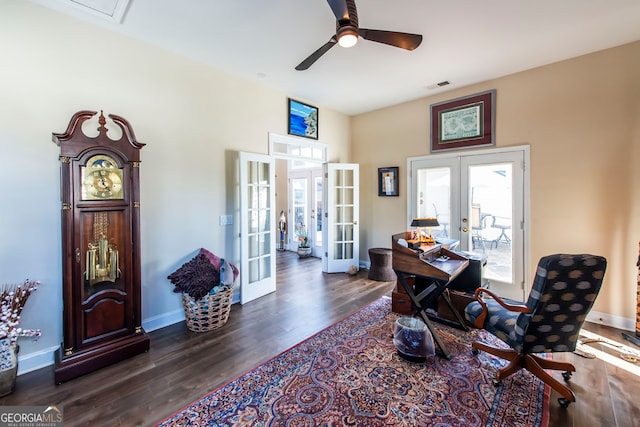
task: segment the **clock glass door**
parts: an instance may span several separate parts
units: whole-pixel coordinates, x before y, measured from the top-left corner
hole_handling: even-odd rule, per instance
[[[125,242],[130,240],[125,225],[126,207],[109,210],[83,210],[80,214],[80,236],[81,242],[76,253],[76,263],[81,266],[79,273],[81,277],[82,289],[81,305],[82,309],[82,320],[78,325],[82,339],[81,345],[126,331],[126,302],[127,288],[130,272],[130,252]]]

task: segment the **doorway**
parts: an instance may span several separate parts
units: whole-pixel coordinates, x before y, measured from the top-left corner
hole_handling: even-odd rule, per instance
[[[409,159],[408,164],[411,176],[408,202],[409,222],[415,217],[435,217],[440,225],[432,230],[435,240],[459,240],[459,249],[487,260],[483,281],[493,290],[502,296],[522,301],[525,297],[524,288],[525,278],[528,273],[528,248],[525,216],[528,211],[528,181],[525,167],[529,158],[528,147],[517,147],[506,149],[484,150],[472,153],[435,155]]]
[[[323,259],[323,272],[346,272],[359,267],[359,209],[358,198],[359,166],[355,164],[345,164],[327,163],[327,145],[300,138],[269,133],[270,156],[278,160],[279,177],[286,175],[287,179],[281,179],[276,183],[277,193],[286,197],[276,196],[278,206],[287,206],[287,221],[286,250],[297,250],[296,228],[304,226],[313,246],[313,255]]]
[[[322,218],[324,202],[323,197],[323,186],[322,167],[307,169],[289,169],[288,177],[289,197],[289,226],[292,243],[288,249],[295,250],[297,246],[299,238],[306,236],[312,249],[311,256],[321,258],[323,251],[323,235],[322,231],[323,223]]]

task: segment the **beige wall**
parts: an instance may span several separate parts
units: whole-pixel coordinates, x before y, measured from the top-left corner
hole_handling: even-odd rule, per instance
[[[531,145],[531,261],[533,267],[542,255],[559,252],[590,252],[606,256],[609,263],[603,290],[593,310],[616,317],[635,318],[636,268],[640,235],[640,200],[638,164],[640,154],[640,42],[588,55],[361,115],[352,119],[352,158],[361,165],[361,259],[368,260],[367,247],[389,246],[390,235],[406,227],[406,157],[428,155],[429,108],[430,104],[493,89],[497,89],[496,128],[496,147]],[[401,166],[400,198],[377,197],[377,167]]]
[[[43,335],[37,343],[27,340],[21,342],[21,371],[28,364],[26,359],[39,352],[52,352],[62,341],[61,240],[58,148],[51,140],[51,132],[64,132],[72,115],[81,110],[101,110],[122,116],[130,122],[139,141],[146,144],[141,153],[141,207],[142,237],[143,323],[154,325],[182,314],[179,294],[173,294],[167,275],[193,256],[201,246],[238,264],[237,151],[268,153],[268,132],[287,134],[286,104],[288,95],[230,75],[146,44],[85,23],[22,0],[2,0],[0,4],[0,144],[3,162],[0,171],[2,210],[0,217],[0,283],[20,282],[26,278],[42,281],[42,286],[31,298],[23,314],[23,326],[43,329]],[[327,144],[332,161],[349,161],[350,118],[312,102],[321,110],[318,142]],[[219,226],[219,215],[233,215],[233,226]]]

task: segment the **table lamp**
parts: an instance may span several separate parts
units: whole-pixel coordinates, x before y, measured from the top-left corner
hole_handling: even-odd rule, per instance
[[[420,241],[429,245],[435,244],[435,241],[432,237],[432,227],[436,227],[440,225],[439,224],[437,218],[414,218],[411,223],[411,227],[417,227]],[[425,227],[429,227],[429,231],[428,236],[421,230]]]

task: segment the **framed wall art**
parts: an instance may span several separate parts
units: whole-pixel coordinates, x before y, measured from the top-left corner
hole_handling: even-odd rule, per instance
[[[491,146],[495,145],[495,113],[496,89],[473,95],[430,105],[430,113],[431,130],[430,135],[430,152],[436,152],[448,150]]]
[[[292,99],[288,97],[288,134],[309,138],[317,140],[318,138],[318,108]]]
[[[398,185],[398,175],[399,167],[385,167],[383,168],[378,168],[378,196],[399,196]]]

